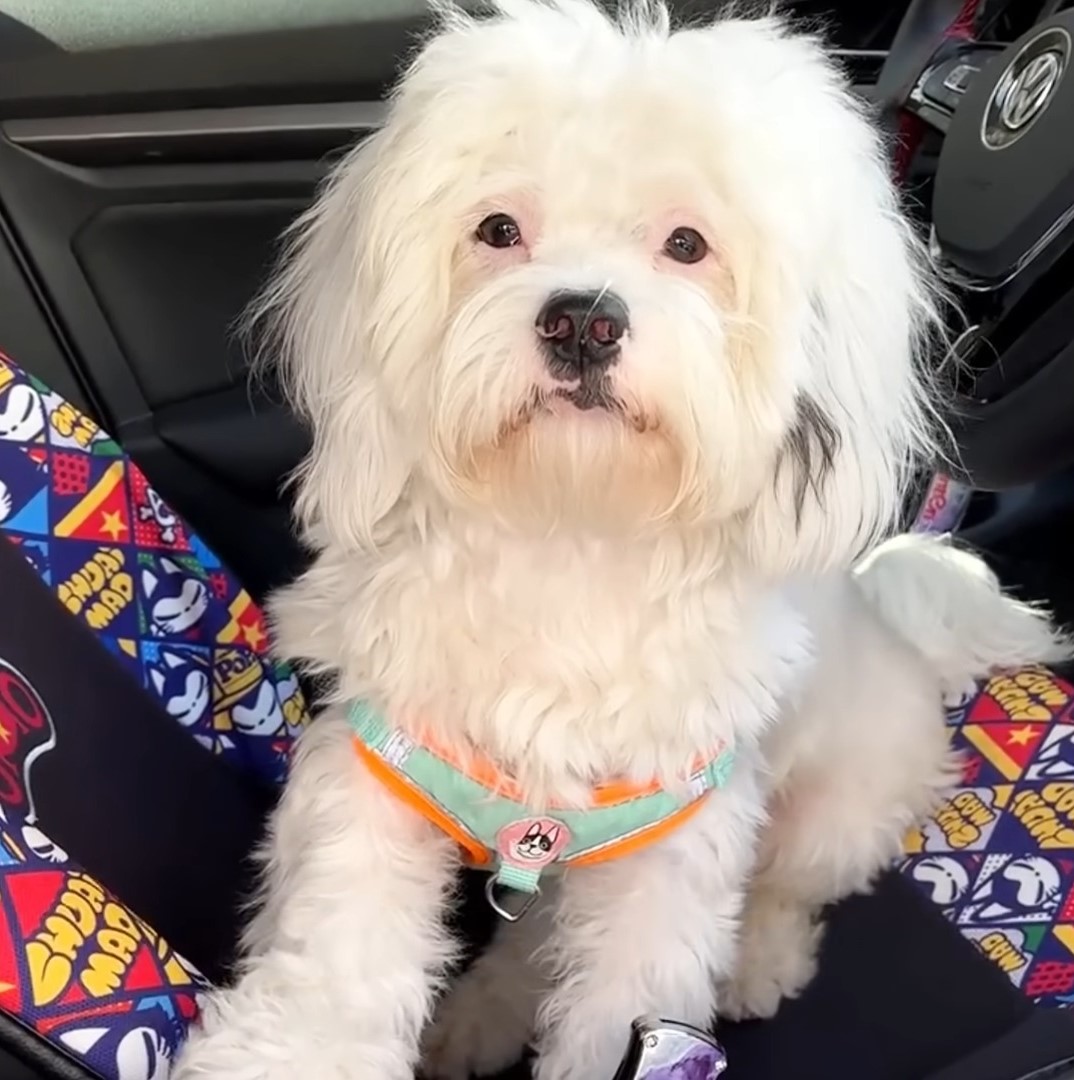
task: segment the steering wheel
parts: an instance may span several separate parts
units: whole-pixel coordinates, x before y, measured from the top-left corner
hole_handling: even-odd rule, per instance
[[[940,52],[954,50],[960,42],[972,37],[973,20],[982,0],[911,0],[895,34],[873,92],[873,100],[879,109],[881,121],[886,126],[893,126],[924,71],[935,63]]]
[[[1074,59],[1074,10],[1050,15],[1009,45],[976,40],[973,27],[981,0],[913,0],[898,30],[873,95],[883,123],[901,134],[904,146],[930,128],[944,138],[933,185],[931,252],[970,319],[971,329],[960,339],[958,355],[964,366],[949,420],[958,443],[962,477],[979,488],[995,490],[1032,482],[1074,464],[1074,428],[1069,415],[1074,395],[1074,177],[1074,77],[1066,74]]]

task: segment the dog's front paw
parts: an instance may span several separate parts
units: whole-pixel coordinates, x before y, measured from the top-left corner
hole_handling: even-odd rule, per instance
[[[717,1003],[719,1020],[734,1022],[753,1019],[768,1019],[775,1015],[783,1000],[797,997],[811,981],[816,971],[816,958],[800,955],[781,965],[740,972],[719,990]]]
[[[817,965],[817,953],[824,928],[807,908],[794,906],[763,905],[748,914],[740,943],[738,964],[733,977],[719,987],[717,993],[717,1015],[720,1020],[734,1021],[769,1018],[775,1015],[782,1001],[799,996],[815,976]]]
[[[271,1057],[263,1057],[252,1045],[244,1049],[222,1036],[206,1036],[196,1030],[188,1042],[182,1049],[169,1074],[169,1080],[291,1080],[300,1073],[293,1072],[294,1064],[293,1059],[282,1057],[275,1060]]]
[[[264,1027],[257,1027],[249,1020],[238,1028],[194,1028],[186,1044],[182,1047],[169,1075],[169,1080],[336,1080],[413,1080],[412,1059],[397,1047],[375,1045],[349,1039],[347,1029],[341,1026],[338,1032],[301,1030],[298,1024],[291,1027],[275,1013],[266,1013]]]
[[[412,1071],[407,1060],[376,1047],[346,1045],[345,1051],[326,1045],[283,1045],[279,1042],[263,1047],[252,1044],[240,1047],[213,1041],[182,1050],[169,1076],[169,1080],[309,1080],[378,1080],[412,1078]],[[336,1042],[346,1042],[342,1032]]]
[[[443,1000],[423,1041],[421,1074],[429,1080],[467,1080],[471,1076],[491,1076],[516,1063],[523,1057],[533,1033],[533,1009],[529,1003],[511,999],[511,994],[492,994],[493,986],[473,968],[456,985]]]

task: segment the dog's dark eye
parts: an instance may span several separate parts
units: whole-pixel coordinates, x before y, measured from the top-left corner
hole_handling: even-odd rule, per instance
[[[708,252],[708,244],[698,231],[689,227],[678,227],[669,235],[664,245],[664,250],[667,255],[680,263],[691,264],[701,261]]]
[[[515,246],[521,242],[521,231],[515,220],[505,213],[495,213],[485,218],[477,227],[476,236],[482,243],[495,248],[507,248]]]

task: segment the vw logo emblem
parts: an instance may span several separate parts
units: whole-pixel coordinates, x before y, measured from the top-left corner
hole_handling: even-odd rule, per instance
[[[1028,125],[1047,105],[1053,91],[1057,85],[1062,72],[1062,55],[1056,51],[1050,50],[1034,58],[1022,71],[1012,83],[1000,107],[999,120],[1009,131],[1014,132]]]
[[[981,135],[984,145],[990,149],[1003,149],[1018,140],[1048,108],[1065,72],[1070,51],[1070,39],[1064,29],[1052,28],[1042,33],[1022,47],[1001,76],[990,97],[983,121]]]

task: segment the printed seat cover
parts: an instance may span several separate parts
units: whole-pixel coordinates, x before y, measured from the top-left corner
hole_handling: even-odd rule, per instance
[[[144,475],[97,424],[0,354],[0,528],[73,617],[81,620],[131,674],[204,749],[273,784],[283,779],[292,742],[309,718],[294,672],[269,658],[264,615],[230,572],[156,493]],[[13,790],[7,801],[0,782],[0,1009],[105,1080],[163,1080],[207,983],[196,969],[26,818],[24,792]],[[45,705],[23,675],[0,657],[0,745],[17,728],[32,728]],[[19,788],[22,775],[2,778]]]

